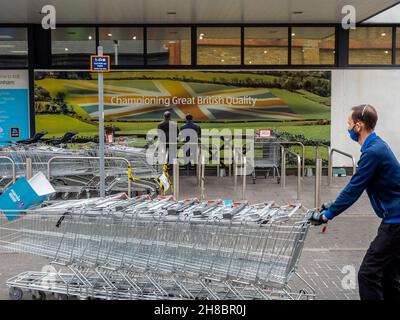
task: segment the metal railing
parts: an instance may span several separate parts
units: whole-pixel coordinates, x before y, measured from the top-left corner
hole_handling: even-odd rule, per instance
[[[286,149],[281,145],[281,187],[284,188],[286,187],[286,155],[291,155],[296,157],[297,161],[297,199],[299,200],[301,197],[301,184],[302,164],[300,155],[290,150]]]
[[[331,185],[333,177],[333,155],[335,152],[345,156],[351,159],[352,160],[353,168],[353,175],[355,174],[356,170],[356,161],[353,155],[350,154],[335,148],[331,148],[329,151],[328,166],[328,185]]]
[[[320,144],[315,147],[315,159],[321,159],[319,153],[319,149],[322,148],[326,148],[328,152],[328,158],[331,150],[331,147],[326,145]]]
[[[0,156],[0,159],[9,160],[7,161],[11,162],[12,170],[12,178],[13,184],[16,180],[16,166],[15,162],[12,158],[5,156]]]
[[[48,162],[47,163],[47,177],[50,182],[51,176],[51,164],[56,161],[59,160],[72,160],[70,159],[79,160],[100,160],[100,157],[89,157],[87,156],[77,157],[56,156],[50,158]],[[125,162],[127,165],[127,169],[129,169],[131,165],[128,159],[120,157],[104,157],[105,160],[112,160]],[[131,180],[127,173],[128,188],[127,189],[128,196],[130,199],[131,195]]]
[[[302,143],[298,141],[283,141],[285,142],[277,141],[282,145],[300,145],[302,149],[301,160],[302,172],[301,176],[304,177],[305,175],[305,145]]]

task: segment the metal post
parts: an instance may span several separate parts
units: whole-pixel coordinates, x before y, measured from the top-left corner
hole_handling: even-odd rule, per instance
[[[301,176],[302,172],[301,167],[301,159],[299,155],[297,155],[298,170],[297,187],[297,200],[300,200],[301,198]],[[304,176],[304,171],[303,174]],[[303,168],[304,170],[304,167]]]
[[[178,159],[175,158],[173,161],[173,184],[174,190],[173,195],[176,200],[179,200],[179,164]]]
[[[330,151],[328,157],[328,186],[330,186],[332,182],[333,170],[333,153],[334,152]]]
[[[174,159],[173,163],[172,164],[172,172],[174,187],[174,197],[177,201],[179,198],[179,164],[178,159]]]
[[[238,172],[237,168],[238,158],[236,154],[236,149],[232,149],[234,150],[233,153],[233,167],[234,183],[235,188],[237,185],[237,178]]]
[[[316,164],[315,183],[315,200],[314,207],[317,208],[320,206],[321,202],[321,188],[322,168],[322,159],[316,159]]]
[[[201,173],[202,168],[201,157],[201,148],[198,148],[197,157],[196,173],[197,177],[197,184],[200,185],[201,185],[201,177],[202,171]]]
[[[25,175],[26,173],[26,178],[28,181],[31,177],[32,178],[33,173],[32,170],[32,159],[30,158],[26,158],[26,170]]]
[[[242,200],[245,200],[246,188],[246,168],[247,158],[245,157],[243,157],[243,162],[242,173],[243,177],[242,188]]]
[[[281,147],[281,187],[284,188],[285,188],[286,182],[286,157],[285,149],[282,145]]]
[[[105,175],[104,144],[104,101],[103,94],[104,92],[103,73],[99,72],[98,75],[98,93],[99,103],[98,101],[99,107],[99,155],[100,161],[99,159],[100,187],[100,197],[105,197]],[[103,55],[103,47],[99,45],[98,50],[98,55]]]
[[[200,200],[204,200],[205,198],[205,159],[203,155],[201,158],[201,185],[200,183],[201,191]]]

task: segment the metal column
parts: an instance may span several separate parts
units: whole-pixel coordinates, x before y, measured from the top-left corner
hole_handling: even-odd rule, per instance
[[[99,72],[98,75],[98,93],[99,103],[98,101],[99,107],[99,155],[100,191],[100,197],[105,197],[105,167],[104,152],[105,154],[104,147],[104,100],[103,93],[104,93],[103,89],[104,85],[103,80],[103,73]],[[98,55],[103,55],[103,47],[99,45],[98,50]]]
[[[318,209],[321,203],[321,188],[322,168],[322,159],[316,159],[316,164],[315,183],[315,200],[314,207]]]

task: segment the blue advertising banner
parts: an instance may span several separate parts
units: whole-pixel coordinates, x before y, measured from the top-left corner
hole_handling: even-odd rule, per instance
[[[11,141],[17,141],[23,139],[29,138],[29,91],[28,70],[0,70],[0,146],[6,144]]]

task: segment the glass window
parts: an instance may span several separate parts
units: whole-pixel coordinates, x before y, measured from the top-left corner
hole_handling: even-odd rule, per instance
[[[77,27],[69,27],[65,28],[58,28],[52,31],[51,47],[52,53],[52,66],[88,66],[90,63],[90,55],[96,53],[96,49],[95,28]]]
[[[191,65],[191,32],[190,28],[177,28],[170,27],[166,28],[147,28],[147,65]]]
[[[400,27],[396,29],[396,39],[397,37],[396,42],[396,64],[400,64]]]
[[[349,64],[360,64],[364,65],[373,64],[392,64],[392,27],[357,27],[356,29],[350,30],[349,41]]]
[[[241,59],[240,28],[236,27],[231,28],[225,27],[201,27],[197,29],[197,65],[241,65]]]
[[[106,28],[99,28],[99,32],[100,44],[103,48],[103,53],[111,56],[111,64],[116,66],[119,65],[142,65],[144,60],[143,57],[143,28],[114,28],[108,27]]]
[[[297,65],[335,65],[335,27],[292,27],[292,48],[291,52],[292,60],[292,64]]]
[[[15,67],[28,67],[28,51],[27,32],[27,28],[0,28],[0,67],[12,68]]]
[[[244,63],[247,65],[288,65],[288,28],[282,27],[249,27],[244,29],[245,39],[245,56]]]

